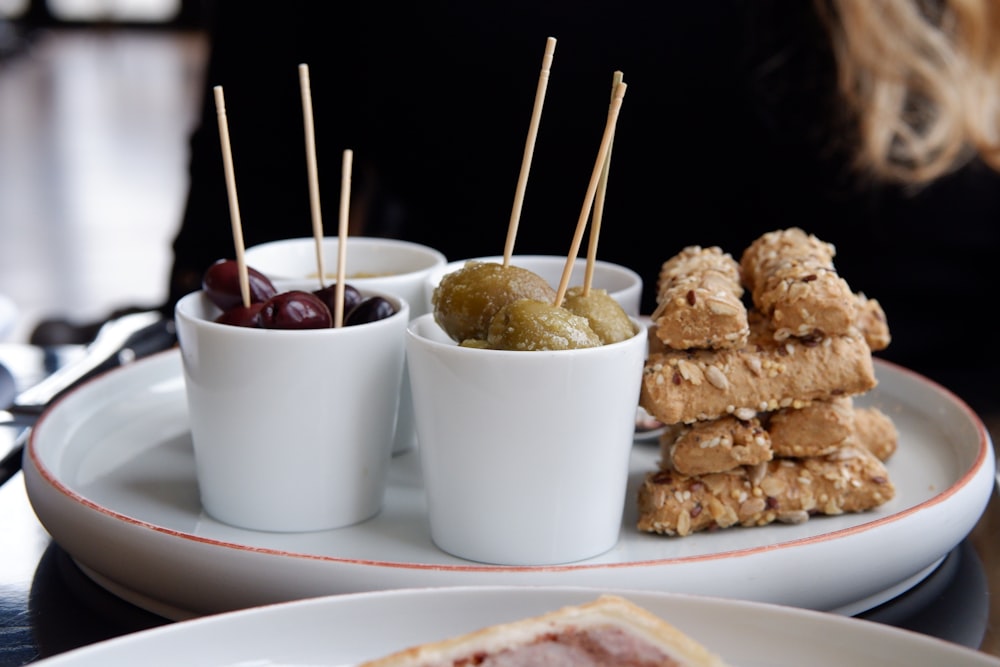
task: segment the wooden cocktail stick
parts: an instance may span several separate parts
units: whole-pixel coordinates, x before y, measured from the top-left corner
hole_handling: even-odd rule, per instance
[[[250,293],[248,275],[245,257],[241,220],[238,202],[226,111],[223,90],[222,86],[215,86],[213,90],[216,107],[229,203],[232,231],[234,242],[241,294],[244,307],[248,308],[250,304]]]
[[[325,274],[322,248],[324,235],[320,201],[313,115],[308,65],[300,64],[298,69],[299,73],[305,132],[305,139],[313,235],[315,240],[316,248],[316,262],[320,288],[325,287]]]
[[[520,172],[515,194],[514,202],[508,228],[508,232],[503,257],[503,266],[508,266],[511,258],[518,228],[521,211],[536,138],[556,42],[555,37],[549,37],[546,43],[541,70],[536,90],[536,95]]]
[[[584,297],[588,296],[591,288],[596,259],[597,249],[603,217],[603,213],[614,138],[614,128],[612,134],[607,153],[604,161],[595,201],[590,230],[585,274],[581,293]],[[623,74],[620,70],[613,73],[613,83],[611,93],[612,104],[619,83],[623,82]]]
[[[344,311],[344,298],[346,275],[346,256],[348,237],[348,227],[351,181],[353,158],[353,150],[347,149],[343,152],[341,179],[341,191],[338,232],[338,256],[337,275],[335,287],[335,300],[334,327],[341,327],[343,323]]]
[[[572,271],[582,240],[583,233],[594,201],[599,180],[604,167],[627,84],[621,81],[616,85],[615,92],[608,114],[607,122],[584,202],[581,211],[555,300],[554,305],[561,306],[567,290]]]

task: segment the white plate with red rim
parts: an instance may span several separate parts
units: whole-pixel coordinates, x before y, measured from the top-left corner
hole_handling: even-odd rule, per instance
[[[199,503],[179,353],[174,349],[109,372],[66,395],[40,418],[25,452],[24,473],[28,497],[45,528],[93,579],[115,594],[172,620],[309,597],[390,589],[462,586],[595,586],[697,594],[780,604],[848,615],[859,613],[898,595],[926,577],[971,530],[983,512],[993,490],[995,466],[992,443],[980,419],[957,397],[933,382],[898,366],[876,360],[877,388],[855,402],[879,407],[895,421],[901,440],[887,467],[898,492],[893,500],[872,512],[813,518],[802,524],[729,529],[677,538],[640,533],[636,528],[635,488],[645,473],[657,465],[656,444],[635,444],[628,497],[620,542],[608,553],[574,564],[542,567],[491,566],[462,560],[438,550],[430,539],[416,451],[394,458],[382,513],[365,523],[332,531],[292,534],[254,532],[226,526],[203,514]]]
[[[37,663],[41,667],[106,667],[117,665],[212,667],[263,667],[325,665],[346,667],[418,644],[448,638],[492,625],[535,616],[566,606],[588,602],[607,592],[618,594],[657,615],[729,663],[743,667],[820,667],[905,665],[909,667],[998,667],[1000,660],[985,653],[925,635],[873,622],[808,610],[747,601],[669,593],[565,587],[454,587],[438,589],[412,589],[323,597],[237,611],[164,626],[78,649]]]

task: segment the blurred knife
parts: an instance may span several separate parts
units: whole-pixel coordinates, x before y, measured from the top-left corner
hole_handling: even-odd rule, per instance
[[[128,314],[106,322],[80,357],[60,368],[43,380],[18,394],[10,405],[0,405],[0,426],[18,428],[8,452],[0,452],[0,483],[4,482],[20,468],[22,450],[30,428],[49,405],[69,389],[108,370],[171,347],[177,342],[173,320],[155,311]]]
[[[8,368],[0,362],[0,406],[8,406],[13,402],[17,394],[16,387],[16,380]]]

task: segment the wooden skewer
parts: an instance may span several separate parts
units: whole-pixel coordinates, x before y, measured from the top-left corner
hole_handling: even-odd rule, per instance
[[[334,326],[340,328],[343,323],[344,311],[344,299],[346,275],[346,256],[348,236],[348,224],[353,154],[353,150],[347,149],[343,152],[342,167],[342,178],[338,233],[338,258],[337,275],[335,287],[335,303]]]
[[[579,219],[554,303],[557,307],[561,305],[565,296],[575,260],[577,256],[588,217],[592,207],[601,173],[603,169],[610,145],[622,101],[627,85],[623,81],[616,85],[614,97],[608,113],[607,123]]]
[[[316,246],[316,261],[320,287],[325,287],[325,276],[322,247],[323,243],[323,227],[320,201],[315,141],[315,133],[312,108],[311,90],[308,65],[300,64],[298,69],[299,73],[305,132],[306,150],[313,234]]]
[[[244,307],[250,307],[250,294],[248,274],[245,257],[241,220],[236,189],[234,171],[223,90],[222,86],[215,86],[213,90],[216,107],[229,203],[232,231],[234,242],[241,294]]]
[[[521,211],[536,138],[556,43],[555,37],[549,37],[546,42],[541,70],[536,90],[536,95],[520,172],[515,194],[515,198],[509,223],[503,258],[503,266],[508,266],[511,258],[518,228]]]
[[[598,243],[603,217],[603,211],[606,194],[607,184],[614,138],[614,128],[611,137],[604,162],[596,196],[590,231],[586,266],[582,290],[582,296],[589,296],[592,283]],[[613,73],[613,83],[611,93],[612,104],[619,83],[623,82],[623,74],[620,70]]]

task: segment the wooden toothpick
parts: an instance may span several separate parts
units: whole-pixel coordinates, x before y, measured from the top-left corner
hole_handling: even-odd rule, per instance
[[[232,231],[234,242],[241,294],[244,307],[250,307],[250,295],[248,274],[245,257],[241,220],[237,196],[234,171],[223,90],[222,86],[215,86],[213,90],[216,107],[229,203]]]
[[[608,113],[607,123],[579,219],[554,303],[557,306],[561,306],[567,290],[574,263],[579,251],[583,234],[594,200],[600,178],[611,143],[621,104],[627,85],[623,81],[616,85],[614,97]]]
[[[341,327],[343,323],[344,298],[346,275],[346,256],[348,237],[348,227],[351,181],[353,158],[353,150],[347,149],[343,152],[342,165],[342,178],[338,232],[338,256],[337,277],[335,287],[335,302],[334,327]]]
[[[549,37],[546,42],[541,70],[536,90],[536,95],[520,172],[515,194],[514,202],[508,228],[508,232],[503,255],[503,266],[508,266],[512,255],[520,218],[526,186],[539,124],[552,61],[556,42],[555,37]]]
[[[582,290],[582,296],[588,296],[591,288],[598,244],[603,217],[603,213],[614,138],[614,129],[613,127],[606,157],[604,161],[595,201],[590,230],[586,266]],[[611,93],[611,103],[613,103],[618,84],[623,82],[623,72],[615,71],[613,75],[613,81]]]
[[[299,74],[304,122],[310,203],[312,218],[312,227],[316,248],[316,261],[320,287],[325,287],[325,274],[322,248],[324,234],[320,201],[314,127],[309,70],[307,64],[299,64]]]

